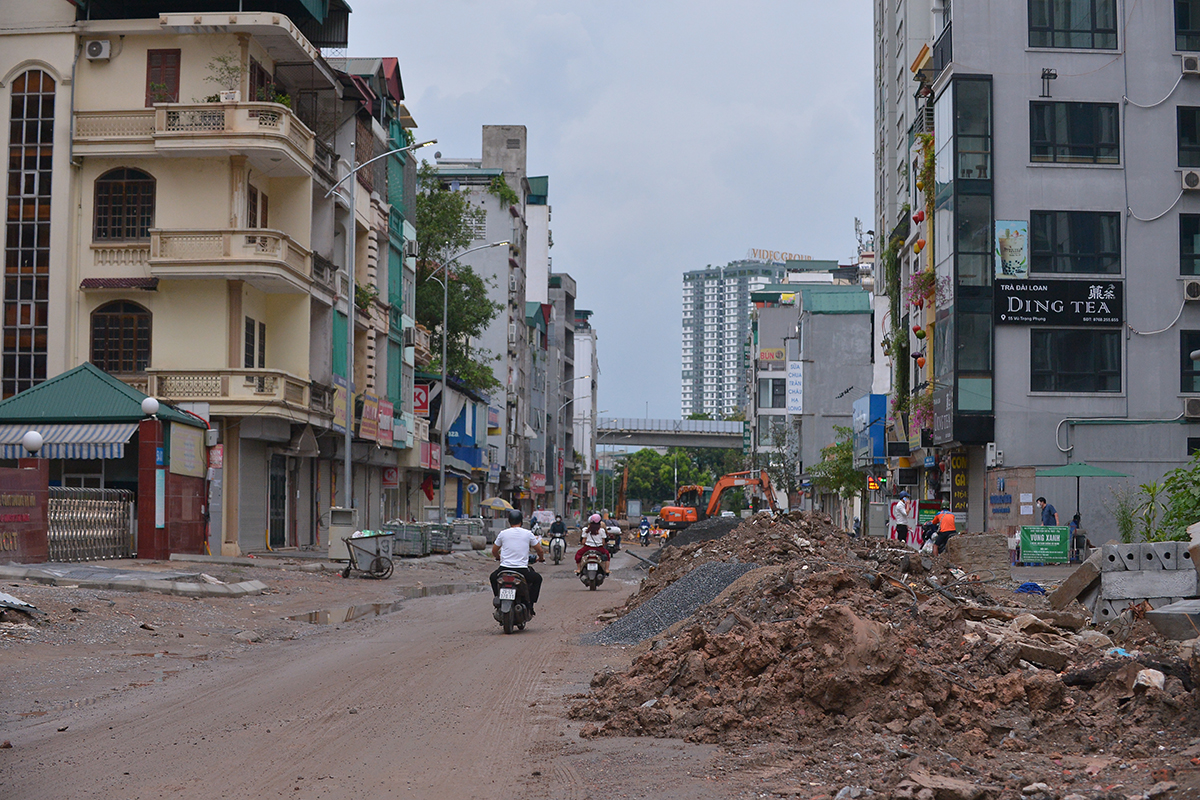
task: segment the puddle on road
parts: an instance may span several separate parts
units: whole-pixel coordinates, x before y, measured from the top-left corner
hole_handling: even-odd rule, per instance
[[[428,586],[402,587],[397,592],[403,599],[386,603],[363,604],[325,609],[291,616],[286,619],[321,625],[338,624],[368,617],[377,617],[399,611],[403,604],[403,600],[481,591],[488,587],[468,584],[439,584]]]

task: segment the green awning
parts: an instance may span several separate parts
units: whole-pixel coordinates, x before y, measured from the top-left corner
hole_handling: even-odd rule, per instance
[[[148,396],[87,362],[81,365],[0,402],[0,424],[103,423],[138,422],[146,417],[141,408],[141,403]],[[204,423],[197,418],[167,406],[164,402],[157,415],[159,419],[204,428]]]

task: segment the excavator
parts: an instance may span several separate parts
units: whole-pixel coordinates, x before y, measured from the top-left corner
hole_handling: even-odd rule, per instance
[[[756,486],[766,498],[771,511],[775,514],[779,511],[772,486],[765,470],[732,473],[721,476],[714,485],[706,507],[702,508],[707,487],[696,485],[681,486],[677,493],[676,504],[662,507],[659,512],[659,526],[674,531],[682,530],[694,523],[720,513],[722,494],[728,489],[750,486]]]

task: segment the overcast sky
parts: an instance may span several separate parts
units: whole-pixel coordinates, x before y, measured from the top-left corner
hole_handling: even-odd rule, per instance
[[[682,273],[743,258],[752,247],[847,261],[856,251],[854,217],[872,228],[872,11],[867,1],[796,0],[713,2],[705,0],[508,0],[441,0],[421,3],[392,0],[352,0],[349,56],[397,56],[400,61],[407,106],[418,124],[417,139],[436,138],[443,157],[480,157],[483,124],[524,124],[528,130],[528,175],[549,175],[554,271],[570,273],[578,283],[577,307],[592,310],[600,360],[599,407],[608,416],[680,417]]]

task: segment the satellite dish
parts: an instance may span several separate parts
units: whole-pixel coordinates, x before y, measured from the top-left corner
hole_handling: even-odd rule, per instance
[[[435,159],[440,159],[442,155],[441,151],[435,151],[434,156]]]

